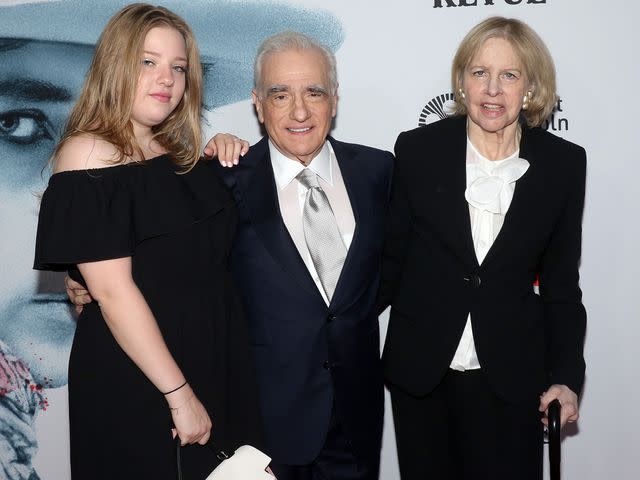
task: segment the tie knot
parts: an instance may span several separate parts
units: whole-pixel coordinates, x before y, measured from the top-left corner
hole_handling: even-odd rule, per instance
[[[308,189],[314,188],[318,188],[319,186],[317,175],[311,169],[305,168],[296,177],[303,186]]]

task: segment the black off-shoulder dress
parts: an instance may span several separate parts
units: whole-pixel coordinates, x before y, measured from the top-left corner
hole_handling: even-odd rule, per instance
[[[231,450],[246,442],[261,447],[261,423],[258,416],[253,368],[245,322],[228,266],[228,255],[234,233],[237,213],[234,202],[208,162],[200,161],[190,173],[180,174],[167,154],[144,162],[90,170],[63,172],[53,175],[42,199],[36,245],[35,269],[68,270],[71,277],[84,283],[75,264],[131,256],[133,277],[154,314],[169,349],[197,395],[208,410],[213,422],[212,436],[218,446]],[[96,302],[86,306],[79,317],[69,363],[69,394],[72,474],[74,479],[176,479],[175,447],[171,435],[172,419],[164,397],[119,347],[103,319]],[[208,448],[197,445],[183,448],[183,470],[187,479],[204,479],[219,461]]]

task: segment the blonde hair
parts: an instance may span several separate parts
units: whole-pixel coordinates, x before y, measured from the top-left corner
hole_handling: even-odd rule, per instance
[[[523,65],[525,77],[533,87],[526,109],[522,111],[529,126],[540,126],[552,112],[557,102],[555,70],[553,60],[545,44],[535,31],[522,21],[515,19],[495,16],[490,17],[473,27],[460,43],[452,63],[451,78],[456,106],[455,114],[465,115],[467,111],[460,95],[464,73],[479,50],[486,41],[491,38],[501,38],[509,42]]]
[[[184,20],[164,7],[140,3],[125,6],[109,20],[96,45],[96,49],[78,100],[72,110],[61,139],[54,153],[53,159],[67,140],[78,134],[91,134],[106,140],[115,146],[118,152],[114,164],[125,163],[132,159],[145,159],[136,141],[130,119],[140,71],[145,38],[150,30],[157,27],[171,27],[184,37],[188,65],[187,69],[184,95],[172,113],[161,123],[152,128],[154,140],[169,152],[176,163],[189,169],[197,162],[201,150],[202,78],[202,68],[194,35]]]

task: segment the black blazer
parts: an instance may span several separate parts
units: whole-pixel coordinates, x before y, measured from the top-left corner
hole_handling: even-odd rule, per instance
[[[480,363],[495,391],[506,400],[515,401],[535,399],[550,383],[564,384],[579,394],[583,383],[585,366],[583,352],[586,316],[581,300],[578,271],[581,248],[581,224],[584,199],[586,157],[584,149],[538,128],[523,127],[519,156],[528,160],[531,166],[517,182],[513,199],[500,232],[482,264],[478,264],[473,246],[468,205],[464,197],[466,186],[466,117],[455,117],[402,133],[395,144],[396,164],[382,274],[381,303],[393,305],[383,359],[386,380],[414,395],[427,394],[439,383],[451,362],[470,311],[476,349]],[[535,294],[532,287],[538,274],[540,283],[540,295]]]
[[[232,269],[240,289],[248,320],[259,387],[261,412],[264,418],[267,451],[278,464],[309,464],[318,454],[325,440],[333,406],[357,454],[366,461],[377,465],[381,440],[383,409],[383,385],[379,349],[379,333],[376,305],[384,232],[384,217],[390,193],[393,157],[390,153],[363,146],[330,140],[340,167],[356,222],[354,236],[338,283],[330,305],[326,305],[296,248],[281,217],[275,181],[269,155],[268,142],[265,138],[253,146],[235,169],[218,169],[237,200],[239,211],[239,223],[232,252]]]

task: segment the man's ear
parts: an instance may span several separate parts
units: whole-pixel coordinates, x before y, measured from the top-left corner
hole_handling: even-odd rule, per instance
[[[262,110],[262,104],[258,95],[255,89],[253,89],[252,92],[252,103],[253,103],[257,113],[258,118],[260,123],[264,123],[264,118]]]
[[[336,84],[336,87],[334,93],[332,97],[332,118],[336,116],[337,112],[337,104],[339,99],[338,92],[338,84]]]

